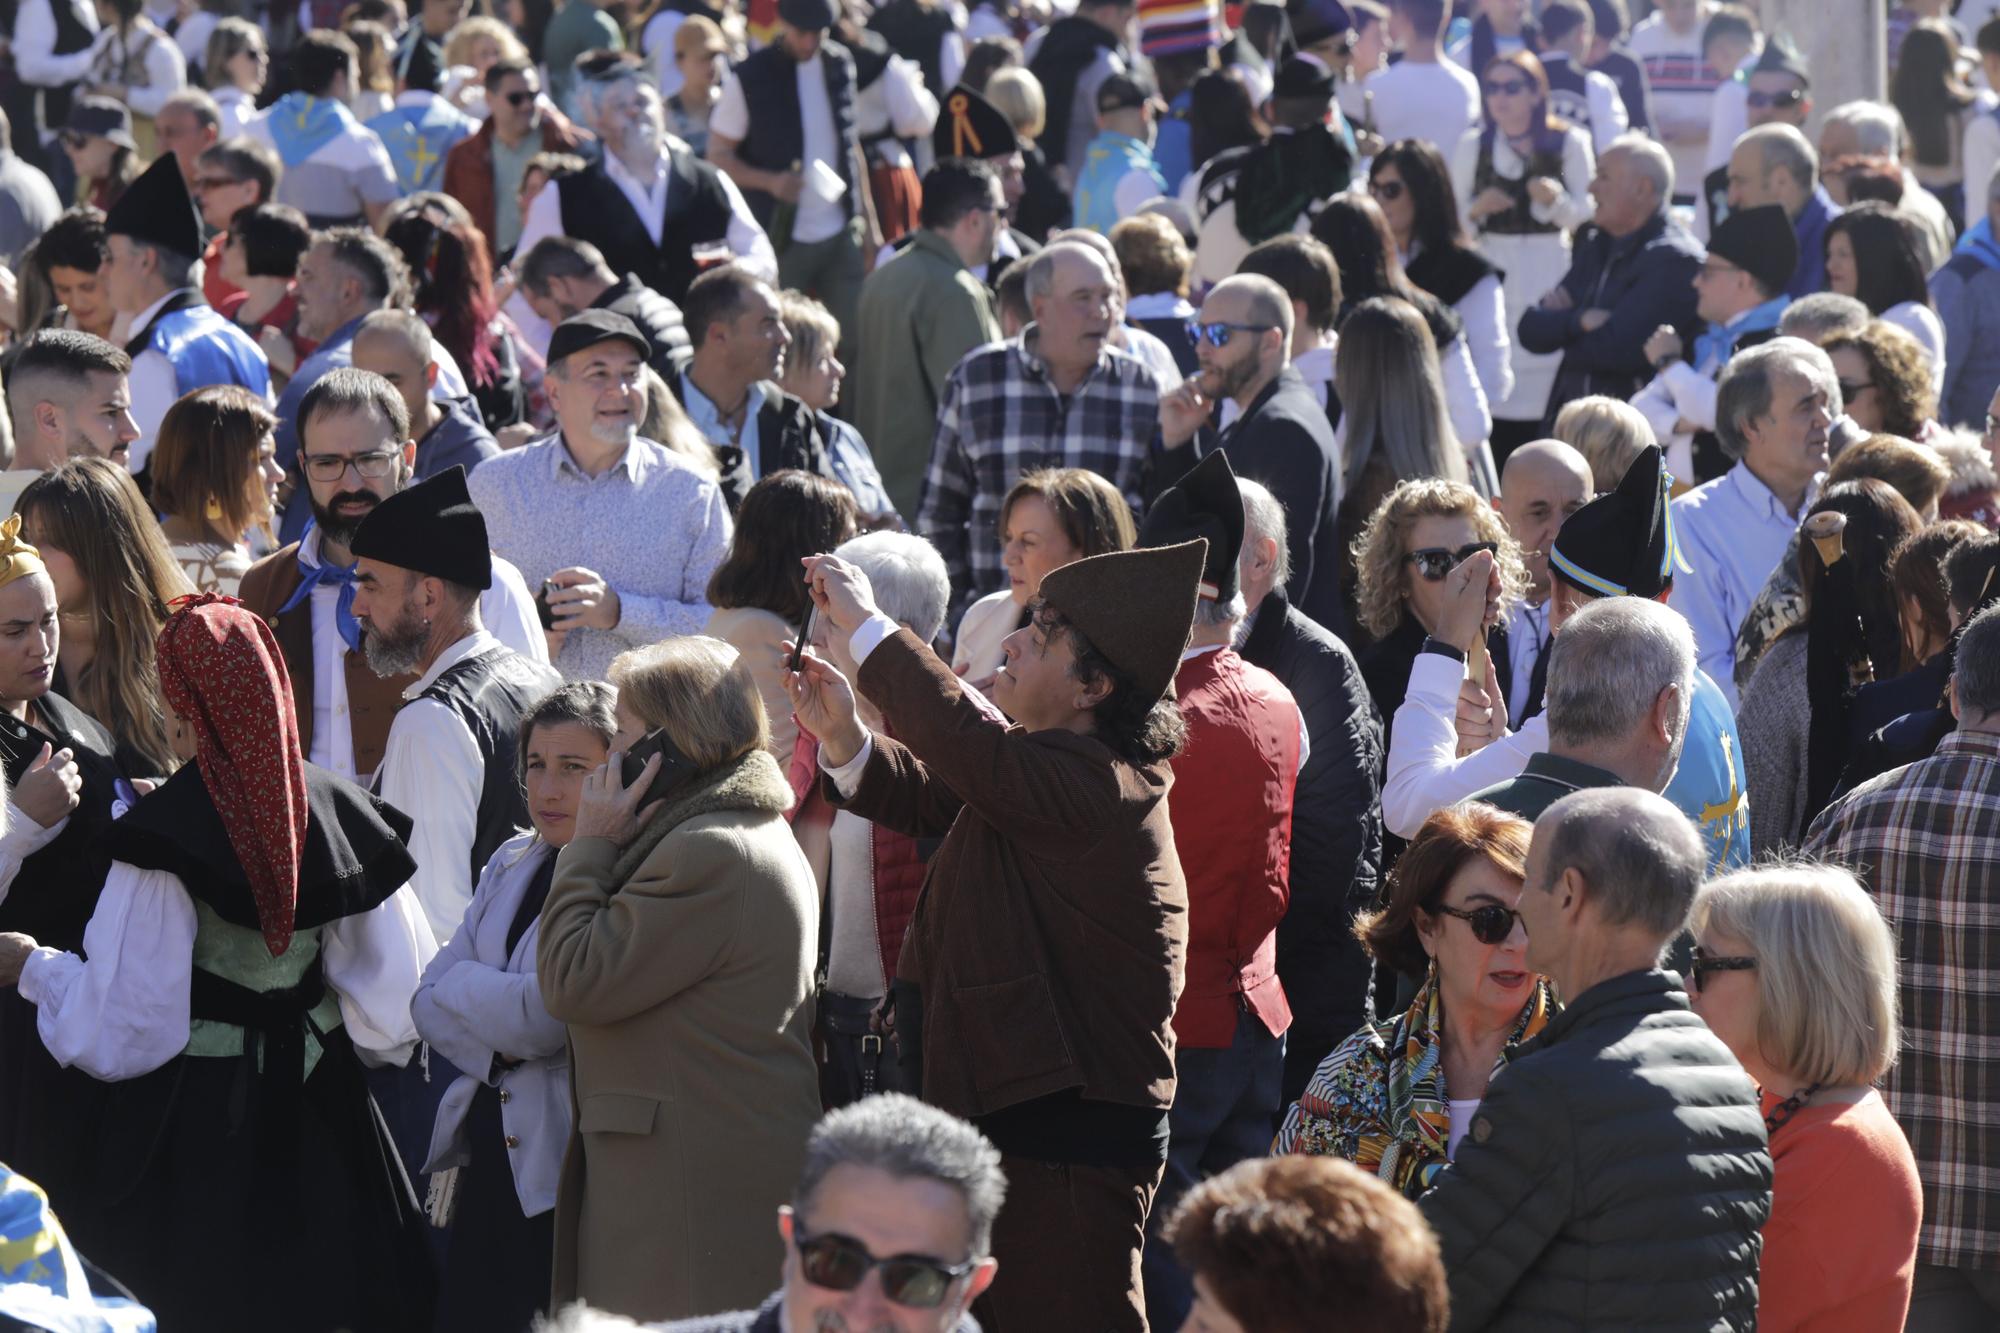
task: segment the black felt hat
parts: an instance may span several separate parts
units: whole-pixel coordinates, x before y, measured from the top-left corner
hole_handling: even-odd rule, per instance
[[[351,544],[351,554],[484,591],[492,586],[492,556],[487,527],[481,513],[469,495],[464,466],[455,466],[381,501],[361,522]]]
[[[1165,547],[1203,537],[1208,544],[1200,589],[1201,596],[1226,603],[1236,596],[1240,588],[1238,560],[1245,533],[1245,518],[1240,489],[1225,454],[1218,450],[1201,461],[1176,484],[1157,497],[1141,524],[1140,547]]]
[[[834,25],[837,16],[835,7],[830,0],[778,0],[777,10],[779,18],[793,27],[805,31],[825,31]]]
[[[934,157],[941,161],[950,158],[987,159],[1011,155],[1022,147],[1008,117],[979,93],[960,83],[948,92],[932,131]]]
[[[134,181],[108,212],[105,223],[106,235],[123,235],[194,260],[202,254],[204,247],[202,219],[173,154],[165,153]]]
[[[1673,477],[1665,470],[1663,450],[1651,445],[1633,461],[1615,489],[1598,496],[1564,520],[1548,557],[1551,573],[1591,596],[1629,595],[1656,599],[1670,587],[1676,564],[1685,570],[1674,536],[1669,501]]]
[[[1331,99],[1335,94],[1335,81],[1333,73],[1323,62],[1308,54],[1296,54],[1287,58],[1280,66],[1274,80],[1272,97],[1288,99]]]
[[[1709,252],[1750,273],[1767,292],[1775,297],[1789,286],[1799,259],[1799,248],[1795,230],[1783,207],[1776,204],[1733,210],[1715,227],[1708,244]]]
[[[1340,0],[1294,0],[1286,8],[1295,41],[1301,47],[1310,47],[1328,39],[1346,37],[1351,43],[1354,33],[1352,14]]]

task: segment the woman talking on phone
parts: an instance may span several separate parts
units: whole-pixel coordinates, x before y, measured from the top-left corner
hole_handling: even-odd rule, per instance
[[[543,1003],[568,1028],[575,1123],[557,1192],[553,1309],[575,1300],[644,1321],[756,1306],[769,1293],[774,1209],[788,1202],[821,1101],[809,1034],[819,906],[813,875],[784,818],[793,794],[767,747],[768,722],[755,680],[734,649],[714,638],[682,637],[623,653],[612,663],[617,729],[607,764],[587,777],[541,918],[537,960]]]

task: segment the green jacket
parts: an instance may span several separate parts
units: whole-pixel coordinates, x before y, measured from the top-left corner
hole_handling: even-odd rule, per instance
[[[967,352],[1003,338],[987,287],[962,262],[947,239],[935,231],[919,229],[908,246],[866,278],[859,302],[856,334],[848,341],[860,363],[851,369],[854,423],[867,443],[897,511],[913,520],[917,513],[935,433],[938,406],[947,377]]]
[[[1470,799],[1486,802],[1502,810],[1531,821],[1538,819],[1555,801],[1575,791],[1591,788],[1627,786],[1621,778],[1597,767],[1544,752],[1531,755],[1521,775],[1476,792]]]

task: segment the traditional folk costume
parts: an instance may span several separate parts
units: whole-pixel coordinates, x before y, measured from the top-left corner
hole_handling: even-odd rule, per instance
[[[415,1199],[363,1085],[360,1060],[401,1063],[416,1041],[407,1000],[435,946],[411,890],[407,817],[303,760],[283,662],[265,624],[233,602],[209,595],[185,600],[160,633],[157,652],[163,698],[196,737],[197,757],[109,828],[110,875],[83,938],[85,955],[38,947],[21,971],[20,993],[39,1007],[39,1034],[57,1059],[110,1084],[92,1188],[106,1214],[92,1258],[120,1276],[173,1330],[428,1330],[432,1286]],[[239,1262],[218,1273],[215,1256],[235,1255]]]
[[[1165,802],[1173,777],[1166,762],[1133,763],[1094,735],[1010,727],[912,634],[878,615],[853,635],[859,690],[878,706],[893,737],[876,732],[849,763],[829,772],[828,799],[886,827],[915,836],[942,835],[896,967],[896,1030],[906,1071],[926,1101],[974,1121],[1002,1150],[1010,1191],[993,1239],[1005,1276],[978,1309],[981,1325],[1005,1333],[1041,1329],[1141,1330],[1146,1326],[1137,1270],[1149,1207],[1163,1171],[1175,1085],[1173,1020],[1187,947],[1187,895]],[[1166,697],[1190,632],[1205,543],[1092,557],[1049,574],[1040,596],[1150,701]]]
[[[51,689],[25,703],[25,718],[0,712],[0,755],[10,787],[21,780],[43,751],[70,750],[81,780],[78,803],[66,818],[45,829],[10,803],[0,838],[0,930],[22,933],[56,949],[79,950],[111,861],[105,840],[115,813],[135,797],[113,760],[114,741],[101,726]],[[17,994],[0,991],[0,1159],[58,1199],[69,1229],[88,1253],[95,1244],[98,1213],[89,1191],[105,1088],[82,1072],[64,1068],[50,1057],[35,1031],[36,1009]],[[24,577],[48,578],[38,551],[19,539],[19,514],[0,524],[0,588]]]

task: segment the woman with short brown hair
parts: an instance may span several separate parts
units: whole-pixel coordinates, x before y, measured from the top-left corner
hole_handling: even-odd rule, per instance
[[[1475,800],[1439,810],[1424,823],[1391,874],[1383,908],[1357,916],[1354,932],[1377,963],[1423,981],[1409,1009],[1387,1022],[1365,1025],[1323,1060],[1300,1100],[1288,1110],[1273,1151],[1340,1156],[1379,1176],[1411,1199],[1425,1193],[1452,1155],[1495,1069],[1559,1009],[1548,983],[1525,966],[1526,935],[1514,907],[1522,890],[1532,824]]]
[[[261,397],[235,385],[214,385],[195,390],[178,400],[163,416],[150,461],[151,499],[171,548],[196,590],[234,596],[252,560],[244,536],[254,526],[269,528],[283,472],[275,462],[274,428],[277,420]]]

